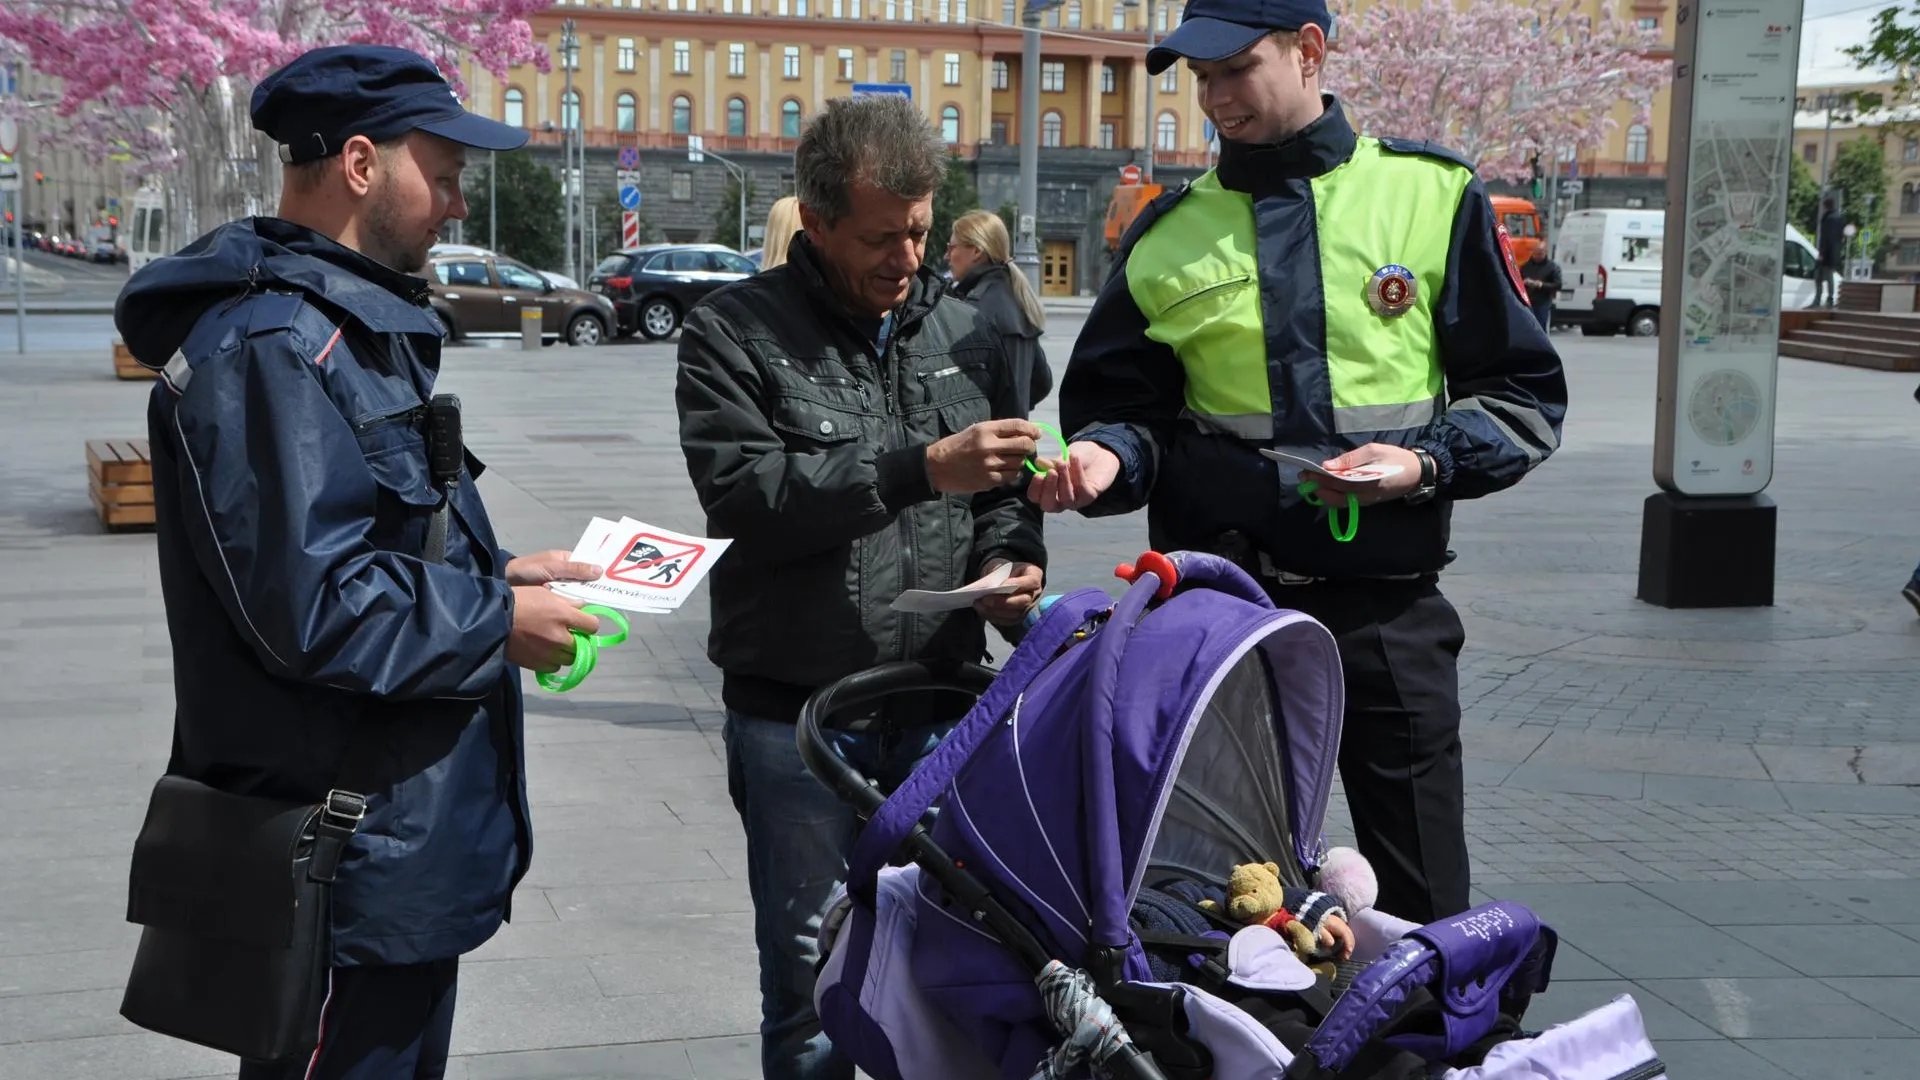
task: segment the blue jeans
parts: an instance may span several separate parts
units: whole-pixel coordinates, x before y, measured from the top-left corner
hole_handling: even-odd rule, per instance
[[[1534,304],[1533,312],[1543,331],[1551,332],[1551,321],[1553,305],[1552,300],[1547,300]]]
[[[859,828],[853,809],[809,774],[799,755],[794,724],[756,719],[727,710],[723,733],[727,756],[729,793],[746,830],[750,895],[755,907],[755,935],[760,964],[762,1058],[763,1080],[853,1080],[854,1065],[823,1036],[813,1002],[818,933],[831,892],[844,879],[848,857]],[[830,734],[846,761],[891,792],[951,728],[951,723],[878,732]]]

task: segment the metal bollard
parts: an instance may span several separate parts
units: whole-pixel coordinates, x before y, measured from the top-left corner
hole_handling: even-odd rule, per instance
[[[521,322],[522,348],[527,351],[535,351],[541,349],[543,344],[543,310],[537,306],[520,310]]]

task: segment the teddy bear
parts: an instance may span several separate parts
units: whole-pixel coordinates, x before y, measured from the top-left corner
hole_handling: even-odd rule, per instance
[[[1245,925],[1265,925],[1280,933],[1300,960],[1319,973],[1332,977],[1335,961],[1349,958],[1355,941],[1338,898],[1321,890],[1286,886],[1281,882],[1279,865],[1269,862],[1236,865],[1230,875],[1225,908],[1228,917]],[[1209,900],[1201,906],[1218,909],[1218,905]]]

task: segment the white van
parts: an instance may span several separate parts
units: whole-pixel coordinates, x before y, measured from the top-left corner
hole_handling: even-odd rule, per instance
[[[1647,338],[1658,334],[1663,272],[1665,211],[1620,209],[1574,210],[1563,220],[1551,255],[1562,271],[1562,288],[1554,309],[1554,322],[1577,325],[1589,336],[1624,333]],[[1785,242],[1781,311],[1811,307],[1817,294],[1815,249],[1803,234],[1789,225]]]
[[[127,252],[130,272],[137,271],[153,259],[174,253],[167,225],[166,193],[162,188],[142,187],[136,192],[133,203],[131,220],[123,235],[123,245]]]

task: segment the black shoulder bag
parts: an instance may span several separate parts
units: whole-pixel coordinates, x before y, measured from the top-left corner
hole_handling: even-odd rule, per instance
[[[366,811],[366,796],[352,788],[369,782],[373,732],[357,719],[332,790],[317,804],[227,793],[183,776],[165,775],[156,783],[132,857],[127,919],[143,927],[120,1013],[142,1028],[264,1063],[306,1056],[317,1047],[331,969],[331,889],[342,854]],[[442,394],[429,409],[428,452],[442,497],[429,530],[427,559],[444,561],[446,486],[457,479],[461,454],[457,400]],[[454,462],[451,482],[442,465]]]

